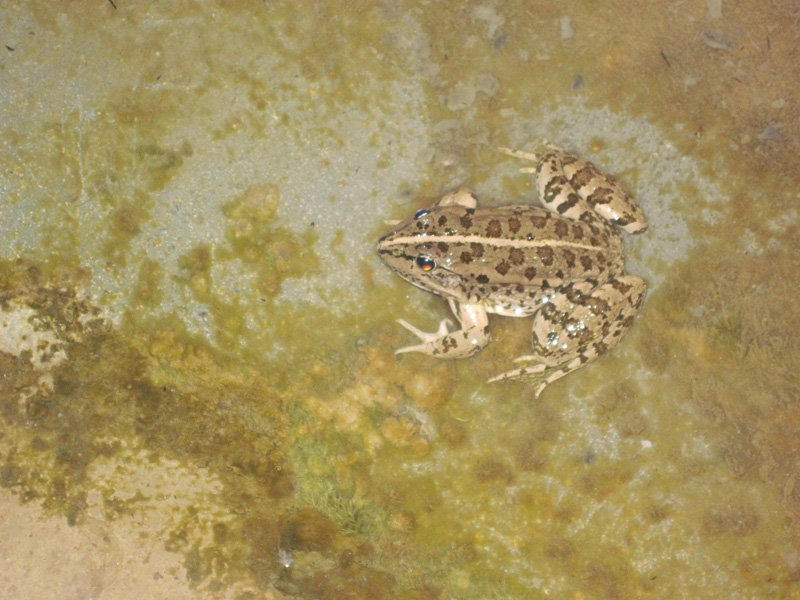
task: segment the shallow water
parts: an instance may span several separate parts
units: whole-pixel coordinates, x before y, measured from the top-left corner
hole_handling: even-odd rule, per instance
[[[124,4],[118,1],[89,8],[30,3],[3,10],[0,180],[3,202],[0,243],[2,415],[1,460],[3,587],[20,598],[59,588],[65,597],[276,598],[791,598],[800,577],[798,450],[797,236],[798,130],[794,44],[798,10],[787,4],[610,5],[600,10],[579,2],[486,4],[349,2]],[[634,191],[651,222],[647,233],[626,237],[627,270],[648,280],[649,298],[630,334],[609,355],[551,385],[537,401],[524,383],[486,385],[528,347],[528,321],[493,318],[491,344],[475,358],[451,363],[392,351],[411,342],[396,317],[431,331],[448,311],[445,303],[393,277],[373,253],[387,220],[405,217],[455,186],[469,185],[486,205],[535,199],[531,179],[495,147],[532,148],[542,136],[596,162]],[[63,566],[62,548],[78,558]]]

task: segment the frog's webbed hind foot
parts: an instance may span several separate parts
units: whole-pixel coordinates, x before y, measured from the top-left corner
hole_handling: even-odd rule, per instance
[[[614,278],[603,284],[595,285],[590,281],[575,282],[553,294],[548,302],[535,314],[532,336],[533,355],[519,357],[515,362],[530,363],[521,367],[494,377],[490,381],[526,378],[535,380],[535,393],[537,397],[548,384],[593,361],[616,345],[629,329],[642,304],[646,290],[646,284],[641,278],[625,275]]]
[[[534,397],[538,399],[546,386],[570,372],[574,368],[569,365],[561,368],[548,368],[543,362],[537,362],[529,366],[511,370],[491,378],[486,383],[516,379],[529,380],[533,383]],[[523,356],[518,358],[513,362],[541,361],[537,356]]]

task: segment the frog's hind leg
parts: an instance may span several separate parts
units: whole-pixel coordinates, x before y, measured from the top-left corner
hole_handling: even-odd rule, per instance
[[[550,151],[559,156],[562,172],[570,187],[590,206],[593,211],[611,223],[630,233],[635,233],[643,231],[647,228],[647,222],[642,209],[638,204],[614,177],[603,172],[592,163],[568,154],[559,148],[551,145]]]
[[[535,174],[539,199],[543,206],[553,212],[567,218],[586,221],[597,215],[630,233],[642,232],[647,228],[647,222],[643,212],[637,203],[613,177],[603,172],[592,163],[576,157],[544,139],[541,152],[534,153],[498,148],[502,153],[535,162],[535,166],[519,169],[523,172]]]
[[[496,381],[515,378],[533,378],[536,383],[535,393],[537,397],[546,386],[574,370],[596,359],[618,343],[631,326],[643,302],[647,286],[641,278],[625,275],[598,285],[591,281],[574,282],[553,295],[534,317],[532,336],[533,355],[517,358],[518,362],[528,362],[532,364],[502,374],[489,381]]]
[[[541,144],[542,152],[533,153],[503,148],[498,148],[502,153],[534,162],[535,166],[520,169],[521,172],[534,174],[540,203],[550,211],[567,218],[575,220],[590,220],[594,214],[591,206],[585,198],[581,197],[571,185],[564,171],[563,160],[572,158],[556,146],[544,139]]]

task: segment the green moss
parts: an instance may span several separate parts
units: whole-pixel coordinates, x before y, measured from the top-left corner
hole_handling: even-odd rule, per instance
[[[313,482],[309,481],[307,486],[300,489],[297,500],[300,505],[306,505],[316,508],[322,514],[328,515],[334,521],[341,532],[346,535],[352,535],[369,539],[378,539],[385,526],[386,514],[377,507],[360,505],[350,496],[338,490],[332,482],[322,480]]]

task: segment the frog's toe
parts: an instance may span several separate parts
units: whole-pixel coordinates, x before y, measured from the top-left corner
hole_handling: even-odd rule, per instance
[[[418,352],[422,353],[429,354],[429,347],[427,343],[423,343],[417,345],[409,346],[395,350],[395,355],[404,354],[402,353]]]
[[[448,319],[444,319],[440,322],[438,330],[433,333],[428,333],[419,329],[402,319],[398,319],[397,322],[406,329],[410,331],[425,343],[431,342],[443,337],[449,333],[448,326]],[[397,350],[397,353],[410,351],[414,351],[407,349]]]
[[[523,369],[514,369],[516,370],[509,371],[493,377],[487,380],[487,383],[491,383],[510,379],[514,379],[523,376]]]
[[[542,363],[538,363],[530,366],[511,370],[496,376],[488,380],[489,383],[498,381],[530,376],[535,376],[544,372],[547,366]],[[538,360],[538,357],[534,356],[518,357],[514,362]]]
[[[529,379],[533,382],[534,397],[538,398],[544,389],[550,384],[564,376],[572,370],[571,366],[558,368],[550,366],[543,362],[540,356],[534,355],[517,357],[513,362],[528,362],[535,361],[534,364],[505,372],[488,380],[489,383],[505,380],[518,379]]]
[[[538,155],[534,153],[517,150],[505,147],[498,147],[497,150],[504,154],[515,157],[531,161],[537,162],[539,159]]]
[[[398,319],[397,322],[406,329],[418,337],[421,343],[416,345],[404,347],[395,351],[395,354],[399,354],[413,352],[419,352],[431,355],[437,354],[437,344],[449,335],[448,323],[448,319],[443,319],[440,323],[437,331],[432,333],[425,332],[419,329],[402,319]]]
[[[525,356],[520,356],[513,359],[513,363],[530,362],[541,362],[541,357],[534,355],[523,355]],[[544,369],[543,364],[540,370]]]

